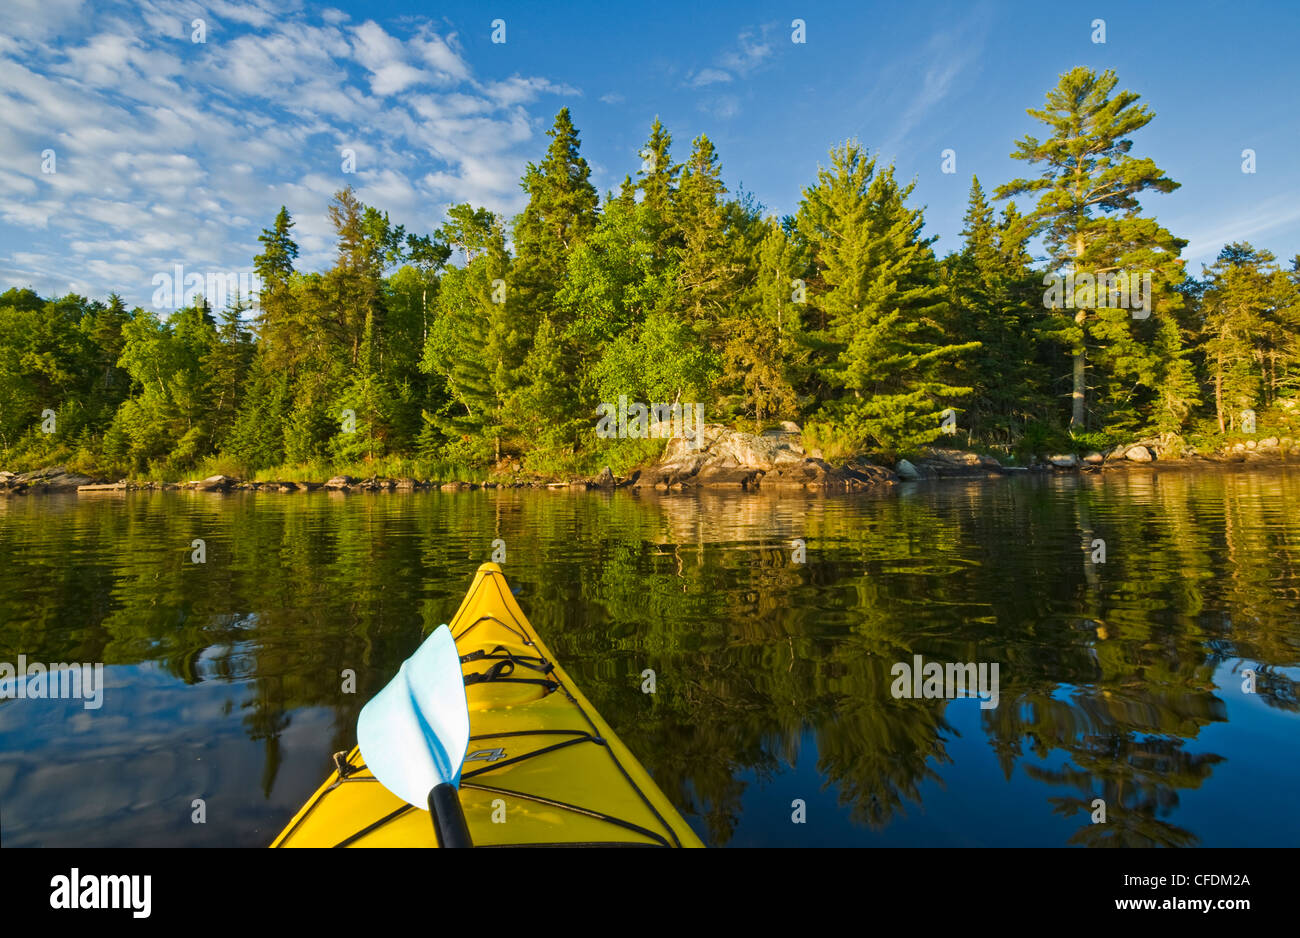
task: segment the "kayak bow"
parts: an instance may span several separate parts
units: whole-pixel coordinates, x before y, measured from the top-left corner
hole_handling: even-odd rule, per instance
[[[474,846],[704,846],[643,768],[554,659],[517,604],[497,563],[484,563],[449,628],[461,658],[470,726],[469,744],[460,778],[460,801]],[[275,839],[272,847],[373,846],[438,846],[429,815],[380,785],[355,747],[346,757],[336,756],[336,769]]]

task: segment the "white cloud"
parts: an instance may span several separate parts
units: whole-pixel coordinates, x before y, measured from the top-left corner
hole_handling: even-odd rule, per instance
[[[734,95],[720,95],[700,101],[699,109],[715,118],[725,120],[736,116],[740,111],[740,104],[738,98]]]
[[[1189,262],[1211,262],[1226,244],[1250,240],[1286,225],[1293,224],[1300,220],[1300,193],[1293,192],[1288,195],[1273,196],[1226,220],[1216,222],[1212,228],[1200,230],[1187,237],[1189,242],[1181,256]],[[1177,228],[1177,221],[1171,223]]]
[[[902,113],[880,150],[886,154],[897,153],[907,137],[932,111],[948,97],[959,77],[982,61],[989,17],[981,7],[969,13],[965,20],[931,36],[924,49],[916,56],[915,63],[904,72],[924,71],[920,86],[902,108]]]
[[[705,68],[696,73],[689,81],[692,86],[699,87],[717,83],[725,83],[733,81],[732,76],[729,72],[720,69],[710,68]]]
[[[768,24],[758,28],[745,28],[738,34],[735,46],[718,55],[713,65],[688,72],[684,82],[685,86],[691,88],[707,88],[713,85],[731,84],[738,79],[744,80],[770,60],[775,50],[774,45],[766,39],[773,26]],[[716,119],[729,119],[739,114],[741,109],[739,96],[734,94],[723,94],[702,98],[698,103],[698,108]]]
[[[577,96],[580,91],[540,76],[475,77],[454,36],[418,20],[398,35],[370,20],[355,26],[337,9],[306,13],[280,0],[152,0],[90,7],[68,0],[3,0],[25,23],[0,41],[0,278],[53,294],[71,290],[96,295],[121,291],[129,302],[147,304],[152,273],[182,262],[188,269],[235,270],[247,268],[259,247],[256,236],[283,203],[295,217],[300,267],[313,270],[333,262],[333,233],[324,210],[335,192],[347,185],[413,232],[433,229],[450,203],[469,201],[508,215],[523,207],[518,180],[526,161],[536,158],[552,111],[538,106],[546,95]],[[189,42],[190,21],[199,16],[207,22],[207,43]],[[357,174],[341,173],[342,147],[357,152]],[[41,153],[51,147],[57,154],[57,173],[43,174]],[[51,34],[70,38],[43,44]]]
[[[764,39],[755,37],[753,29],[746,29],[739,34],[737,42],[738,48],[724,54],[719,61],[723,67],[734,71],[743,77],[757,68],[770,57],[774,50],[773,46]],[[763,29],[761,33],[766,33],[768,29]]]
[[[17,37],[31,39],[45,39],[63,32],[68,26],[83,18],[83,0],[5,0],[6,13],[4,31]]]

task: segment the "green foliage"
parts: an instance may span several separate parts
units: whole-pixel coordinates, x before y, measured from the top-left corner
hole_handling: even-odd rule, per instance
[[[1148,191],[1168,193],[1179,187],[1149,159],[1133,156],[1130,136],[1155,117],[1133,91],[1114,91],[1119,81],[1113,72],[1078,67],[1061,76],[1057,86],[1048,92],[1045,107],[1027,111],[1051,131],[1044,141],[1028,135],[1019,141],[1012,156],[1043,167],[1039,177],[1014,180],[998,188],[998,198],[1031,193],[1040,197],[1027,222],[1042,236],[1049,255],[1048,275],[1148,274],[1152,277],[1151,306],[1159,317],[1173,317],[1182,307],[1182,296],[1176,291],[1184,276],[1178,256],[1186,243],[1141,214],[1139,195]],[[1137,427],[1149,421],[1148,410],[1155,409],[1163,426],[1177,427],[1196,404],[1182,366],[1182,331],[1129,316],[1127,310],[1111,307],[1111,295],[1090,297],[1082,293],[1050,312],[1053,322],[1047,334],[1070,350],[1072,361],[1070,427],[1076,431],[1086,428],[1090,406],[1096,423]],[[1088,389],[1097,389],[1090,403]]]
[[[945,412],[954,412],[964,445],[1024,456],[1096,447],[1154,433],[1193,435],[1205,442],[1240,430],[1242,410],[1256,410],[1258,429],[1294,436],[1300,396],[1300,255],[1284,269],[1272,254],[1245,244],[1229,244],[1200,281],[1188,278],[1178,256],[1184,244],[1142,211],[1140,195],[1177,188],[1150,160],[1133,154],[1131,139],[1153,116],[1110,72],[1068,71],[1031,115],[1047,127],[1046,138],[1024,137],[1013,154],[1040,171],[997,188],[996,199],[1028,194],[1038,200],[1026,215],[1012,202],[997,210],[973,178],[960,245],[939,259],[907,185],[854,141],[832,150],[791,217],[774,218],[744,192],[729,194],[716,145],[700,134],[684,163],[673,162],[671,133],[656,117],[636,166],[601,204],[568,108],[557,114],[544,155],[523,174],[527,205],[513,221],[461,202],[428,234],[409,232],[344,188],[328,207],[336,256],[327,271],[298,272],[294,221],[282,206],[258,239],[259,303],[242,296],[217,312],[203,299],[166,317],[73,295],[48,300],[21,288],[0,293],[0,461],[13,470],[65,462],[111,474],[176,476],[216,466],[372,475],[382,467],[454,467],[467,471],[595,472],[607,463],[619,471],[656,457],[663,442],[600,439],[594,431],[599,403],[702,403],[707,420],[760,431],[786,419],[803,423],[806,443],[831,459],[910,452],[939,439]],[[1045,309],[1044,276],[1115,271],[1150,272],[1150,315],[1135,315],[1108,293],[1073,292],[1076,308]],[[1035,263],[1028,247],[1040,235],[1047,263]]]
[[[808,296],[820,376],[825,387],[821,418],[835,422],[863,447],[889,451],[905,450],[933,440],[940,434],[941,412],[958,404],[972,389],[946,380],[954,362],[978,347],[978,342],[949,343],[939,323],[947,313],[929,240],[921,239],[922,213],[905,205],[913,186],[900,187],[894,180],[892,166],[877,173],[876,164],[857,143],[850,142],[831,152],[831,167],[820,170],[817,184],[805,191],[796,220],[797,230],[809,247],[815,269]]]

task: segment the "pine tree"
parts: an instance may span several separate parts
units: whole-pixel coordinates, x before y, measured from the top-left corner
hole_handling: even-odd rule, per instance
[[[449,398],[441,412],[423,414],[428,429],[421,435],[426,452],[449,451],[457,457],[482,462],[491,455],[500,460],[504,436],[511,429],[506,404],[517,388],[517,371],[509,367],[508,354],[518,343],[517,325],[506,303],[500,303],[500,287],[509,274],[510,259],[506,251],[504,229],[499,219],[489,213],[473,212],[463,205],[455,213],[455,238],[462,238],[475,254],[465,268],[448,270],[442,281],[436,305],[437,313],[429,332],[421,367],[444,382]]]
[[[294,274],[294,262],[298,255],[299,250],[290,233],[294,223],[286,207],[282,206],[277,215],[271,229],[264,229],[257,239],[265,246],[263,252],[254,258],[254,267],[264,291],[273,291],[286,282]]]
[[[286,208],[282,206],[271,229],[264,229],[258,239],[264,246],[264,252],[254,257],[254,268],[259,280],[258,312],[256,326],[264,351],[276,365],[290,370],[297,359],[296,349],[300,338],[294,301],[289,285],[294,275],[294,263],[299,250],[290,233],[294,224]]]
[[[1296,364],[1294,286],[1276,263],[1275,255],[1244,242],[1226,245],[1212,266],[1206,269],[1207,287],[1202,300],[1204,314],[1203,343],[1213,394],[1215,414],[1220,432],[1237,428],[1241,413],[1270,405],[1288,383],[1288,374]]]
[[[913,186],[898,187],[890,167],[877,174],[875,160],[853,141],[831,151],[831,167],[820,169],[817,184],[805,190],[797,215],[797,228],[811,250],[816,272],[808,297],[820,320],[814,336],[823,357],[820,373],[831,393],[823,411],[856,446],[899,451],[936,439],[940,431],[942,411],[955,406],[972,389],[946,380],[944,371],[979,342],[946,345],[937,321],[944,313],[944,301],[929,240],[921,239],[922,213],[905,205]]]
[[[1185,243],[1140,214],[1138,195],[1145,191],[1170,192],[1179,187],[1149,160],[1132,157],[1130,134],[1146,125],[1154,116],[1132,91],[1114,92],[1118,79],[1111,70],[1099,74],[1081,66],[1066,73],[1047,95],[1045,108],[1028,110],[1029,115],[1049,126],[1052,134],[1044,141],[1028,135],[1018,142],[1012,157],[1045,166],[1037,179],[1017,179],[997,189],[998,199],[1025,193],[1042,193],[1030,218],[1043,238],[1052,263],[1049,275],[1152,274],[1154,292],[1159,290],[1163,315],[1169,314],[1179,299],[1173,288],[1184,278],[1176,260]],[[1072,310],[1063,304],[1056,311],[1056,336],[1069,346],[1072,358],[1071,431],[1083,431],[1087,425],[1089,341],[1095,326],[1111,342],[1128,326],[1128,312],[1083,292],[1069,300],[1085,304]],[[1140,380],[1152,388],[1160,386],[1162,376],[1139,368]],[[1128,399],[1117,387],[1113,395]]]

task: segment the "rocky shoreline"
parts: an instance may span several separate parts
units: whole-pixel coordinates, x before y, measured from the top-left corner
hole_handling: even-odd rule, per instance
[[[804,450],[798,426],[787,423],[779,429],[753,434],[705,424],[697,439],[669,438],[661,462],[620,479],[607,467],[595,477],[563,481],[516,478],[479,482],[338,476],[319,482],[279,481],[244,481],[221,475],[182,483],[113,481],[73,473],[60,466],[19,474],[0,470],[0,496],[68,492],[91,494],[140,491],[259,492],[296,493],[322,490],[337,493],[491,490],[495,489],[632,490],[646,492],[678,492],[696,489],[845,491],[858,491],[912,482],[960,478],[992,478],[1027,473],[1096,472],[1147,468],[1190,469],[1300,461],[1300,440],[1273,437],[1247,441],[1211,454],[1200,454],[1175,437],[1150,438],[1118,446],[1107,452],[1046,456],[1026,466],[1005,465],[992,456],[955,449],[927,448],[916,461],[899,460],[892,468],[857,459],[836,466],[824,460],[820,452]],[[650,434],[668,436],[665,426],[655,425]]]

